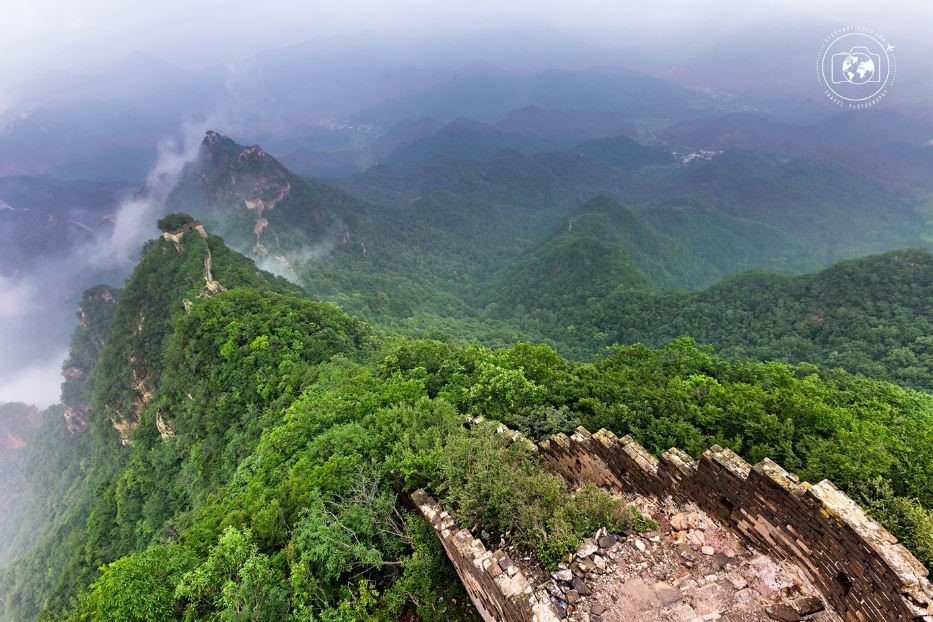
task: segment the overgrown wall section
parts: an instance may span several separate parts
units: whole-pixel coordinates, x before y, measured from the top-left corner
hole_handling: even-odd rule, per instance
[[[503,551],[488,551],[481,541],[473,537],[468,530],[459,528],[453,518],[431,497],[422,489],[411,494],[411,499],[420,512],[433,526],[447,554],[479,613],[485,622],[558,622],[560,618],[546,593],[536,594],[524,576]]]
[[[604,429],[592,435],[581,427],[572,436],[558,435],[538,445],[538,451],[547,467],[576,483],[592,482],[612,488],[630,488],[649,495],[668,496],[692,502],[745,536],[759,550],[791,560],[805,572],[830,605],[845,620],[854,622],[933,621],[933,592],[924,567],[878,523],[867,516],[859,506],[827,480],[811,486],[767,459],[752,467],[732,451],[714,445],[697,461],[678,449],[667,450],[658,461],[629,436],[619,438]]]

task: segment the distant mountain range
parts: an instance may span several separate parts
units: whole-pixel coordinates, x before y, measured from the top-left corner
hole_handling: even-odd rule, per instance
[[[212,132],[169,200],[168,210],[192,212],[265,267],[297,281],[313,295],[332,300],[378,324],[420,330],[431,327],[495,342],[526,334],[550,340],[583,357],[614,341],[661,340],[676,337],[663,327],[681,326],[682,332],[754,357],[778,356],[745,332],[745,325],[768,321],[762,308],[740,325],[691,318],[697,305],[710,307],[709,295],[728,317],[732,296],[727,285],[702,290],[727,276],[759,268],[790,274],[816,271],[840,259],[908,247],[931,247],[927,215],[919,198],[875,177],[861,177],[845,164],[813,153],[789,160],[744,150],[716,150],[685,163],[660,147],[646,146],[623,136],[587,140],[567,149],[526,154],[510,147],[492,154],[502,134],[484,125],[457,122],[447,127],[457,142],[436,135],[411,142],[386,157],[404,165],[383,164],[342,182],[343,190],[295,175],[260,147],[245,147]],[[915,320],[872,307],[877,301],[873,295],[855,306],[872,322],[907,322],[912,328],[887,345],[873,344],[872,361],[886,358],[895,343],[923,359],[923,348],[909,338],[918,329]],[[783,321],[779,334],[804,339],[800,359],[827,360],[829,343],[801,332],[801,325]],[[927,375],[885,371],[842,356],[840,365],[926,387]],[[925,266],[929,255],[919,254],[897,261],[869,262],[855,272],[901,270],[912,259]],[[629,308],[632,299],[650,309],[634,324],[612,309]],[[905,304],[912,310],[929,289],[923,282]],[[789,294],[802,311],[810,306],[803,293]],[[482,329],[472,323],[481,317],[490,321]],[[566,332],[568,322],[577,326],[576,334]],[[700,289],[698,294],[664,293]]]
[[[514,85],[483,97],[503,104],[490,119],[414,116],[385,129],[363,123],[331,125],[286,137],[269,135],[270,147],[246,147],[218,133],[210,133],[162,209],[191,212],[238,250],[249,254],[260,266],[299,282],[313,295],[333,301],[377,323],[413,331],[438,330],[503,344],[527,334],[554,341],[576,355],[587,356],[606,341],[563,334],[561,327],[539,324],[518,331],[515,318],[532,309],[560,314],[583,300],[604,301],[616,291],[699,291],[737,272],[760,269],[786,274],[815,272],[839,260],[906,248],[929,248],[933,240],[933,146],[929,145],[933,116],[906,107],[837,114],[802,124],[755,112],[717,113],[707,98],[637,75],[607,70],[525,75],[523,90]],[[102,279],[118,284],[128,267],[81,269],[71,254],[113,234],[113,212],[123,198],[134,196],[134,186],[119,182],[66,180],[43,175],[0,177],[0,274],[17,301],[5,330],[37,333],[28,350],[47,359],[60,352],[80,289]],[[687,108],[665,119],[640,117],[637,98],[608,110],[605,97],[627,98],[613,87],[579,110],[546,108],[577,103],[547,99],[566,81],[596,82],[607,75],[644,88]],[[94,144],[105,157],[123,157],[90,133],[69,133],[67,125],[96,116],[35,123],[40,117],[23,118],[6,137],[54,154],[41,140]],[[57,315],[27,313],[28,299],[54,300]],[[522,97],[541,103],[508,109]],[[446,85],[435,93],[476,86]],[[51,324],[55,331],[34,330]]]
[[[474,614],[428,524],[409,520],[399,500],[416,488],[472,491],[441,500],[452,512],[514,514],[514,494],[489,493],[502,478],[472,473],[475,457],[507,455],[523,448],[491,430],[462,426],[465,415],[498,418],[537,439],[585,425],[631,435],[655,454],[676,445],[696,456],[716,443],[754,462],[770,456],[811,481],[831,478],[927,566],[933,568],[933,488],[927,467],[933,392],[933,118],[920,63],[903,63],[902,90],[875,109],[844,112],[822,97],[811,66],[826,25],[771,22],[767,27],[689,42],[665,31],[669,50],[547,38],[557,33],[488,32],[480,50],[472,37],[432,42],[435,58],[416,40],[388,43],[373,34],[320,39],[189,72],[140,54],[92,75],[62,74],[28,84],[0,124],[0,617],[5,620],[175,618],[468,620]],[[535,524],[524,541],[557,561],[603,523],[616,506],[547,483],[527,455],[511,469],[566,506],[489,529],[491,542]],[[508,512],[482,508],[486,497],[509,498]],[[904,58],[924,59],[924,49],[904,50]]]

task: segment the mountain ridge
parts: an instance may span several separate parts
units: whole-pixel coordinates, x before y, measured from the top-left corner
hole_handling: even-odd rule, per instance
[[[682,337],[659,349],[620,345],[589,364],[565,360],[547,346],[520,342],[500,351],[478,345],[382,334],[329,303],[310,300],[286,281],[258,271],[251,260],[228,249],[191,216],[177,213],[161,219],[162,236],[145,244],[141,259],[116,302],[104,300],[107,290],[91,290],[86,301],[113,303],[84,310],[114,317],[94,368],[88,426],[67,432],[60,407],[43,416],[43,433],[22,452],[27,467],[54,446],[59,462],[27,471],[46,496],[35,540],[14,534],[31,552],[0,571],[4,613],[17,621],[44,613],[68,619],[137,619],[142,606],[154,607],[160,621],[253,608],[272,620],[305,614],[335,615],[359,602],[356,594],[374,584],[364,609],[383,616],[430,615],[442,604],[438,620],[470,620],[465,598],[436,540],[426,539],[395,501],[404,490],[427,486],[461,512],[470,506],[497,535],[513,512],[480,486],[489,481],[480,464],[499,464],[506,477],[491,480],[543,492],[535,464],[511,453],[523,449],[490,426],[463,427],[465,417],[495,417],[536,437],[599,422],[618,434],[631,434],[654,452],[675,444],[697,454],[715,440],[749,457],[774,456],[811,477],[833,477],[930,564],[929,521],[930,480],[919,467],[933,406],[929,394],[814,366],[728,361]],[[933,255],[922,250],[851,261],[807,280],[834,285],[824,304],[856,300],[886,264],[903,272],[901,280],[887,283],[911,305],[927,297]],[[546,548],[532,540],[521,549],[562,557],[593,530],[587,525]],[[575,255],[588,270],[610,247],[591,236],[578,237],[586,244]],[[561,487],[553,503],[588,516],[605,515],[605,505],[576,507]],[[583,332],[593,297],[559,317]],[[612,289],[612,297],[678,296],[628,287]],[[224,581],[255,586],[246,593],[213,589]],[[849,441],[854,429],[872,446],[867,454]],[[754,274],[723,281],[722,288],[748,285]],[[308,595],[300,581],[315,576],[317,592]],[[99,343],[78,331],[77,348]],[[124,404],[139,411],[115,420]],[[769,281],[798,282],[805,277],[771,277]],[[749,297],[764,309],[776,305]],[[847,277],[859,292],[845,288]]]

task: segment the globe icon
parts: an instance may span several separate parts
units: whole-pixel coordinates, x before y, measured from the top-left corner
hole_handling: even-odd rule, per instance
[[[875,36],[873,32],[853,32],[853,28],[842,28],[828,36],[820,52],[817,64],[819,82],[831,100],[841,105],[848,105],[844,102],[858,103],[860,107],[867,107],[880,100],[886,93],[887,86],[892,83],[896,66],[893,54],[894,46],[887,43],[882,35]]]
[[[876,70],[874,61],[871,55],[866,50],[855,48],[844,59],[842,65],[842,70],[844,75],[850,83],[858,85],[864,84],[870,82],[874,76]]]

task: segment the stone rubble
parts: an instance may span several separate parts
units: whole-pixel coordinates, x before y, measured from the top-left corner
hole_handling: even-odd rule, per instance
[[[572,435],[557,434],[536,444],[500,423],[496,430],[535,452],[547,470],[560,475],[573,485],[594,484],[616,494],[631,494],[661,524],[658,533],[640,535],[594,534],[592,539],[599,547],[591,559],[572,556],[562,569],[572,572],[565,586],[539,569],[524,569],[538,589],[523,591],[535,605],[535,616],[497,615],[484,611],[486,604],[500,601],[502,589],[468,590],[486,622],[537,622],[557,616],[558,606],[564,618],[618,622],[633,620],[756,622],[791,618],[817,621],[874,622],[933,622],[933,590],[926,568],[883,527],[827,479],[815,484],[805,482],[767,458],[752,466],[731,450],[714,444],[697,459],[674,447],[655,457],[628,435],[619,437],[604,428],[592,434],[580,426]],[[816,596],[831,612],[810,610]],[[670,587],[679,590],[683,602],[675,602]],[[602,594],[607,586],[618,588],[615,593]]]
[[[574,622],[838,622],[840,618],[826,610],[816,590],[791,566],[779,563],[746,546],[732,533],[722,527],[692,504],[678,504],[669,499],[662,502],[633,495],[625,499],[658,522],[659,530],[647,533],[611,534],[602,529],[583,542],[569,559],[548,575],[543,585],[563,619]]]

